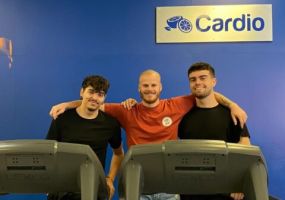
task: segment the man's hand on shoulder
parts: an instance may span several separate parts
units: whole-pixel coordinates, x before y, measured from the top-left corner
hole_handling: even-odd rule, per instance
[[[64,113],[67,107],[68,107],[67,104],[68,103],[62,103],[52,106],[51,111],[50,109],[49,115],[54,119],[56,119],[60,114]]]
[[[232,119],[233,120],[235,125],[239,124],[238,123],[239,121],[241,128],[243,128],[245,123],[246,123],[248,117],[245,111],[235,103],[231,103],[229,107],[231,111],[231,115]]]
[[[121,104],[124,108],[128,110],[133,109],[131,108],[137,104],[137,101],[135,99],[129,98],[125,100],[126,101],[121,102]]]
[[[81,100],[77,100],[68,102],[61,103],[56,105],[51,108],[50,113],[49,113],[52,118],[55,119],[66,110],[68,109],[75,108],[81,105]]]

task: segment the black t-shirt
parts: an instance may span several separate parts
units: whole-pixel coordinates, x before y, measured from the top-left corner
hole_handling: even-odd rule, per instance
[[[180,139],[199,139],[218,140],[222,140],[233,143],[238,143],[241,137],[249,137],[249,133],[246,125],[242,130],[239,124],[235,126],[232,120],[229,109],[221,105],[217,105],[216,107],[210,108],[203,108],[195,107],[190,110],[183,118],[179,125],[178,131],[178,135]],[[231,200],[232,198],[227,194],[218,194],[214,195],[181,195],[181,200]]]
[[[98,157],[101,162],[103,167],[105,166],[105,161],[108,142],[112,148],[116,148],[120,147],[121,143],[121,131],[120,126],[117,120],[103,112],[99,110],[98,116],[94,119],[86,119],[79,116],[75,109],[71,109],[66,111],[62,114],[55,120],[53,120],[50,127],[46,139],[56,140],[60,142],[76,143],[89,145],[94,151]]]
[[[229,109],[221,105],[217,105],[216,107],[210,108],[204,108],[194,107],[184,116],[179,125],[178,131],[178,135],[180,139],[197,139],[222,140],[233,143],[238,143],[241,137],[249,137],[249,133],[246,125],[242,130],[239,125],[234,125],[233,121],[231,117]]]

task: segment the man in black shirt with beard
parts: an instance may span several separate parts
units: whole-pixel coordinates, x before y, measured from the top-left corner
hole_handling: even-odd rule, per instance
[[[109,86],[109,81],[100,76],[89,76],[84,79],[80,93],[82,100],[81,106],[67,111],[61,115],[55,120],[53,120],[50,127],[46,139],[56,140],[62,142],[76,143],[89,145],[94,151],[100,160],[104,169],[107,147],[109,143],[113,150],[112,159],[108,176],[106,176],[106,180],[111,200],[114,193],[114,189],[113,182],[120,166],[123,156],[123,149],[121,143],[121,131],[120,126],[116,119],[99,110],[100,107],[104,102]],[[50,200],[80,200],[81,193],[69,193],[71,192],[63,194],[50,194],[48,198]]]
[[[238,125],[234,125],[233,121],[232,121],[229,109],[219,104],[214,97],[214,88],[216,84],[215,71],[210,64],[200,62],[192,65],[188,70],[188,75],[190,83],[190,87],[193,95],[195,96],[196,102],[196,107],[192,108],[183,118],[179,125],[178,135],[180,139],[197,139],[220,140],[233,143],[239,143],[247,145],[250,145],[249,133],[246,125],[242,128]],[[244,193],[235,193],[228,195],[224,194],[206,195],[181,195],[181,200],[224,200],[229,199],[240,200],[244,198]]]

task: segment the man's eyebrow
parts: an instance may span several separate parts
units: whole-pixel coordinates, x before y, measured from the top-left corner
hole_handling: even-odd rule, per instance
[[[88,90],[96,93],[104,93],[104,94],[106,93],[102,90],[97,90],[93,88],[89,88]]]
[[[97,91],[98,93],[106,95],[105,94],[105,93],[102,89],[101,91]]]
[[[189,81],[191,79],[201,78],[199,77],[206,77],[210,75],[204,74],[206,75],[202,75],[195,77],[189,77]]]

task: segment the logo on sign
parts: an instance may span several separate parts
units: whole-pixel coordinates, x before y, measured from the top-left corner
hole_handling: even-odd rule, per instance
[[[167,24],[168,26],[164,28],[168,31],[172,31],[170,30],[175,29],[178,27],[178,28],[181,32],[188,33],[192,30],[192,26],[191,22],[187,19],[182,17],[183,16],[176,16],[172,17],[168,19],[167,20]]]

